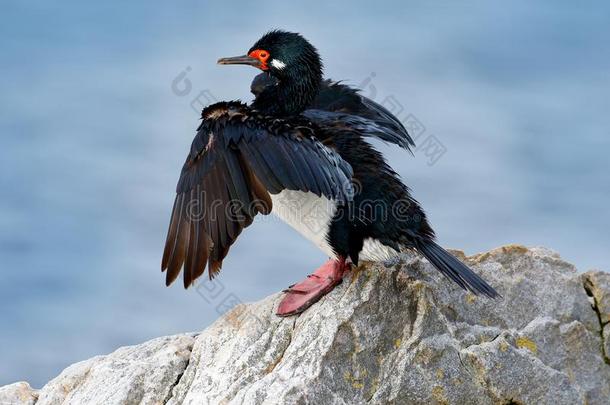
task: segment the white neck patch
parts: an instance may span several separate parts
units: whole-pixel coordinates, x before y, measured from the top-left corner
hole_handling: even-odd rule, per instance
[[[277,69],[283,69],[286,65],[285,63],[277,59],[272,59],[271,61],[271,65]]]

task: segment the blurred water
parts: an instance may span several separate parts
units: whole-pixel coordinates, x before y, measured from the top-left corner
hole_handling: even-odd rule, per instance
[[[186,292],[178,285],[165,289],[159,263],[178,173],[191,141],[199,117],[189,104],[205,88],[218,99],[250,99],[248,89],[255,70],[215,66],[217,57],[243,53],[265,31],[276,26],[301,32],[318,47],[324,58],[327,76],[365,86],[366,93],[419,120],[427,129],[418,142],[433,134],[446,151],[433,166],[421,149],[414,158],[397,148],[380,146],[425,207],[442,243],[471,254],[511,242],[549,246],[583,270],[593,267],[608,269],[610,183],[608,177],[610,58],[607,49],[609,6],[604,2],[584,8],[569,2],[491,4],[484,2],[438,6],[392,2],[348,2],[289,4],[277,1],[253,4],[182,2],[107,2],[102,3],[17,1],[4,3],[0,19],[0,132],[3,136],[0,151],[0,385],[26,379],[38,387],[72,362],[161,335],[202,329],[219,315],[194,289]],[[228,293],[244,301],[257,300],[298,280],[325,259],[321,253],[279,221],[267,218],[245,231],[226,260],[220,280]],[[172,81],[187,67],[192,89],[183,97],[171,91]]]

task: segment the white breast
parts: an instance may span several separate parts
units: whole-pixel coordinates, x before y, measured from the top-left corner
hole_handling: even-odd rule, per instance
[[[327,235],[330,223],[336,212],[337,206],[335,201],[311,193],[289,190],[285,190],[277,194],[271,195],[273,206],[272,212],[306,238],[311,241],[327,255],[332,258],[336,257],[327,239]],[[399,254],[395,250],[382,244],[378,240],[370,238],[364,241],[363,249],[359,256],[360,260],[377,261],[389,260]]]
[[[336,202],[323,197],[318,197],[314,193],[290,190],[285,190],[277,194],[271,196],[273,207],[272,212],[302,235],[311,241],[330,257],[336,257],[332,249],[327,240],[327,234],[330,223],[336,211]]]

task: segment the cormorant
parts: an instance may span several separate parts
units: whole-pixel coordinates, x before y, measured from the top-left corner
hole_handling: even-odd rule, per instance
[[[302,312],[341,282],[345,272],[362,260],[386,260],[404,249],[414,249],[424,255],[440,272],[466,290],[493,298],[499,294],[474,272],[435,242],[435,236],[419,203],[411,197],[409,189],[365,138],[372,137],[410,149],[414,144],[403,125],[388,110],[344,84],[322,79],[322,64],[317,50],[299,34],[278,30],[263,35],[244,56],[219,59],[217,63],[250,65],[264,71],[253,80],[251,88],[256,97],[250,106],[237,101],[216,103],[203,109],[200,124],[180,176],[162,262],[167,286],[176,279],[182,268],[185,289],[208,268],[210,280],[218,273],[230,247],[244,228],[250,225],[257,214],[273,212],[324,251],[331,259],[303,281],[288,288],[276,313],[282,317]]]

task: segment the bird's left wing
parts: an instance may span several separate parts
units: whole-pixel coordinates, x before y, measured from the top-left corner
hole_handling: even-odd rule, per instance
[[[175,280],[184,266],[184,284],[186,288],[208,268],[210,279],[218,272],[230,247],[244,228],[250,225],[256,213],[268,214],[272,208],[272,202],[269,194],[276,194],[285,189],[310,192],[340,201],[349,201],[352,195],[351,184],[352,169],[337,153],[317,140],[311,127],[298,125],[289,125],[286,121],[262,116],[239,102],[215,104],[202,112],[202,121],[194,140],[180,176],[162,262],[162,270],[167,271],[166,282],[167,286]]]

